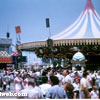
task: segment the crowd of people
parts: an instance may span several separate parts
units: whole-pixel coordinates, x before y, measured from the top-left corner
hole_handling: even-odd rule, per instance
[[[89,98],[94,99],[99,99],[100,97],[100,71],[80,70],[74,70],[74,71],[69,69],[60,67],[55,68],[51,68],[41,67],[43,68],[33,69],[29,69],[25,68],[16,70],[17,69],[4,70],[0,70],[0,91],[4,92],[5,91],[9,90],[10,92],[10,86],[12,82],[14,85],[14,91],[12,92],[19,93],[27,93],[27,97],[19,97],[22,98],[41,99],[85,99]]]

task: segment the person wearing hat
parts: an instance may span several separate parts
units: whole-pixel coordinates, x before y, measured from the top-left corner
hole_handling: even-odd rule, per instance
[[[47,90],[46,94],[46,98],[49,99],[63,99],[67,98],[67,96],[64,90],[64,89],[59,86],[59,81],[58,77],[54,76],[50,76],[50,84],[53,86]]]

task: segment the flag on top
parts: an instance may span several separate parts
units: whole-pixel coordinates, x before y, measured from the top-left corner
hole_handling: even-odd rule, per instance
[[[22,33],[21,32],[20,26],[16,26],[15,29],[16,29],[16,33],[18,34]]]

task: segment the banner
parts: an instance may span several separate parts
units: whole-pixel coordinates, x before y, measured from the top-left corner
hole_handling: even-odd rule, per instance
[[[21,32],[20,26],[16,26],[15,29],[16,29],[16,33],[18,34],[22,33]]]

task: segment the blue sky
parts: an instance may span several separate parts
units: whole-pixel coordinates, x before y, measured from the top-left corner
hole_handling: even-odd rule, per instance
[[[21,39],[22,43],[36,41],[42,40],[48,37],[49,35],[48,29],[45,26],[45,18],[50,18],[51,33],[52,35],[56,34],[60,32],[66,28],[74,22],[78,17],[84,8],[87,0],[0,0],[0,37],[4,37],[6,36],[6,32],[9,31],[11,36],[12,39],[13,37],[13,43],[15,43],[16,39],[15,25],[16,26],[20,26],[21,28],[22,33],[21,34]],[[95,8],[100,15],[100,10],[99,3],[100,5],[100,0],[92,0],[93,3]]]
[[[9,31],[11,37],[13,40],[14,45],[16,41],[16,37],[15,26],[20,26],[21,28],[22,33],[21,34],[21,39],[22,43],[24,43],[29,42],[42,40],[48,37],[49,35],[48,29],[46,27],[45,22],[45,18],[50,18],[51,34],[52,35],[54,35],[62,31],[74,22],[78,17],[84,8],[87,0],[0,0],[0,38],[2,38],[6,37],[6,32]],[[100,14],[100,0],[92,0],[94,6],[98,13]]]

